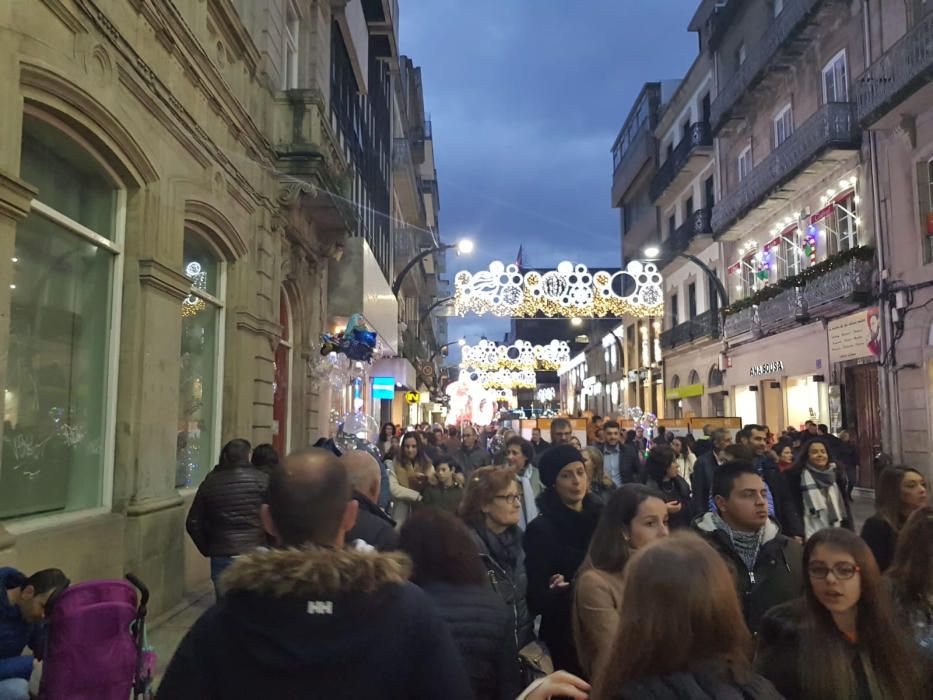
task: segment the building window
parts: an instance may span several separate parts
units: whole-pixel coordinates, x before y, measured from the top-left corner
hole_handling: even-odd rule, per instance
[[[300,27],[299,12],[293,0],[289,0],[286,4],[286,11],[284,31],[283,62],[282,74],[283,90],[294,89],[298,87],[298,64]]]
[[[112,480],[114,407],[119,328],[118,307],[125,221],[125,192],[118,177],[81,137],[62,124],[28,108],[23,117],[20,177],[39,189],[39,198],[31,203],[31,214],[16,227],[12,260],[10,327],[3,420],[5,425],[0,460],[0,520],[56,512],[81,510],[108,504]]]
[[[924,264],[933,262],[933,160],[918,164],[918,182],[921,222],[921,234],[923,238]]]
[[[676,230],[676,217],[673,212],[668,218],[668,231],[669,237],[673,236]]]
[[[293,347],[293,317],[288,296],[283,289],[280,294],[280,322],[282,333],[275,353],[273,391],[273,436],[272,443],[279,455],[286,455],[290,450],[290,440],[289,423],[291,400],[291,379]]]
[[[793,132],[793,114],[791,104],[786,104],[773,119],[774,127],[774,144],[775,148],[779,147]]]
[[[853,191],[844,196],[837,198],[833,205],[833,213],[826,219],[827,241],[830,253],[842,252],[858,246],[858,231],[859,219],[857,214],[856,195]]]
[[[675,293],[671,295],[670,305],[671,317],[671,329],[679,325],[679,295]]]
[[[697,300],[696,283],[692,281],[688,286],[688,318],[692,320],[697,316]]]
[[[758,289],[758,280],[757,271],[758,267],[756,253],[753,252],[741,259],[740,261],[730,268],[730,273],[735,275],[736,282],[734,289],[736,293],[734,299],[738,300],[750,295]]]
[[[714,178],[712,174],[704,181],[705,205],[706,208],[711,210],[715,203],[714,184]]]
[[[847,70],[846,53],[844,49],[836,55],[823,69],[823,98],[825,103],[848,102]]]
[[[175,486],[181,488],[197,486],[217,462],[220,448],[220,417],[222,376],[224,265],[207,240],[194,231],[186,230],[184,238],[184,273],[191,281],[190,295],[182,301],[177,444]]]
[[[794,227],[782,233],[778,249],[778,264],[779,276],[783,278],[795,275],[801,273],[803,251],[795,239],[798,228]]]
[[[736,53],[736,60],[738,66],[742,66],[745,62],[747,58],[747,49],[744,42],[738,46]]]
[[[747,177],[751,170],[752,166],[752,159],[751,146],[749,145],[742,151],[738,157],[737,163],[738,181],[741,182]]]

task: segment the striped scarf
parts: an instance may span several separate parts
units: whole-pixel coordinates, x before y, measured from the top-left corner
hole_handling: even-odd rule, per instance
[[[749,533],[736,531],[729,527],[717,512],[712,512],[713,525],[728,535],[736,552],[745,564],[748,571],[753,571],[764,536],[765,527],[761,527],[758,531]]]

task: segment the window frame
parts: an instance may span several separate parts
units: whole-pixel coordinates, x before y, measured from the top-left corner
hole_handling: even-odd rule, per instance
[[[102,392],[103,399],[101,465],[99,492],[100,502],[98,506],[36,516],[26,515],[7,520],[2,523],[11,534],[19,534],[43,527],[51,523],[63,524],[112,510],[115,469],[115,447],[120,358],[126,230],[127,226],[127,203],[129,186],[102,154],[77,131],[38,106],[28,103],[23,106],[23,114],[41,120],[73,141],[104,171],[114,188],[115,194],[112,239],[106,238],[36,198],[30,200],[30,211],[60,226],[70,233],[111,254],[109,301],[109,338],[107,344],[108,354],[105,371],[105,380]]]
[[[287,0],[283,25],[282,78],[283,90],[297,89],[298,85],[298,62],[300,42],[301,13],[295,0]]]
[[[748,144],[739,154],[737,158],[737,182],[743,182],[748,177],[752,169],[752,153],[751,144]],[[743,162],[746,165],[743,172]]]
[[[772,136],[775,149],[778,148],[789,139],[794,132],[794,123],[793,106],[791,102],[788,102],[780,108],[772,118]],[[780,135],[781,128],[784,131],[782,139]]]
[[[849,102],[849,76],[847,52],[844,47],[830,59],[823,67],[821,73],[821,91],[824,104]],[[842,85],[845,93],[843,99],[839,99],[839,89],[836,81],[837,75],[835,71],[837,65],[841,59],[843,78]],[[833,100],[829,100],[826,78],[829,73],[833,73],[835,94]]]

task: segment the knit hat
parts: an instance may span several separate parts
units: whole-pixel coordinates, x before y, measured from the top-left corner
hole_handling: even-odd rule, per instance
[[[571,444],[562,444],[548,448],[540,457],[538,467],[542,484],[549,489],[553,487],[560,471],[566,466],[574,462],[579,462],[583,463],[584,459],[580,451]]]

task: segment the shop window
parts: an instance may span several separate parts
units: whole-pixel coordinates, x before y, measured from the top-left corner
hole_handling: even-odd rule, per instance
[[[224,265],[206,239],[189,229],[184,236],[184,273],[191,281],[190,294],[181,303],[181,337],[177,444],[175,486],[181,488],[197,486],[218,460],[220,445],[220,416],[222,376]]]
[[[125,220],[125,190],[102,158],[75,133],[62,124],[28,109],[23,118],[20,177],[38,188],[38,198],[31,203],[31,214],[16,226],[12,263],[9,349],[7,354],[3,441],[0,456],[0,519],[87,509],[108,504],[113,456],[113,414],[119,325],[114,304],[121,285],[120,270]]]
[[[782,145],[790,136],[793,132],[794,127],[793,120],[793,114],[791,104],[787,103],[778,113],[773,120],[774,142],[774,147],[776,148]]]
[[[854,191],[835,200],[832,214],[824,220],[826,229],[828,247],[830,254],[846,251],[859,245],[858,235],[859,219],[857,213],[856,197]]]
[[[283,289],[280,295],[280,323],[282,327],[282,334],[275,352],[273,390],[273,439],[272,443],[277,452],[283,456],[290,451],[289,421],[291,400],[291,374],[293,349],[292,332],[292,313],[287,293]]]
[[[847,70],[846,53],[844,49],[831,59],[823,69],[823,98],[825,103],[848,102]]]
[[[752,159],[751,146],[749,145],[739,154],[737,161],[737,169],[738,181],[741,182],[748,176],[752,168]]]

